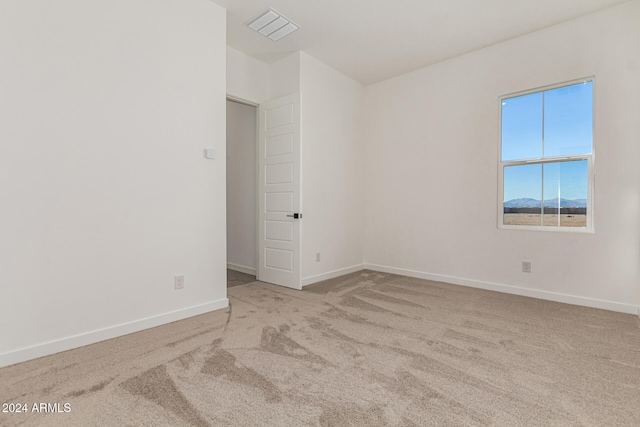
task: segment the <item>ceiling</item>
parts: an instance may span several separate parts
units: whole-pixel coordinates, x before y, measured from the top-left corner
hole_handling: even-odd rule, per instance
[[[211,0],[227,9],[227,45],[265,62],[271,63],[297,50],[301,50],[363,84],[370,84],[427,66],[466,53],[627,1],[623,0]],[[301,26],[299,30],[275,42],[248,28],[245,24],[270,7]]]

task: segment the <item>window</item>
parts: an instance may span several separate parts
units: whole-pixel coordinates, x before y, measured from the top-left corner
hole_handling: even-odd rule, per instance
[[[501,97],[499,185],[499,228],[584,231],[591,231],[593,227],[593,144],[592,140],[593,118],[593,78],[534,91]]]

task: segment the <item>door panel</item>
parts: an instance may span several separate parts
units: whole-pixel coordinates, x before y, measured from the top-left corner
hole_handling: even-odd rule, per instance
[[[265,193],[266,206],[265,213],[286,213],[293,212],[294,208],[293,195],[290,193]]]
[[[265,235],[266,240],[276,240],[280,241],[293,242],[293,226],[291,221],[265,221],[266,237]]]
[[[275,249],[271,248],[267,248],[265,252],[266,254],[266,267],[272,268],[288,272],[292,272],[293,268],[293,251]]]
[[[266,139],[266,154],[267,158],[285,154],[293,154],[293,134],[287,134],[283,135],[279,135]]]
[[[266,166],[266,184],[293,184],[294,178],[294,166],[290,163],[281,164],[273,165]]]
[[[290,103],[271,107],[266,113],[265,120],[265,129],[269,130],[278,127],[288,125],[293,123],[294,119],[294,113],[295,105],[292,103]],[[271,104],[277,102],[282,99],[290,97],[288,96],[273,101],[268,104]]]
[[[259,142],[259,172],[258,176],[259,206],[259,230],[258,243],[259,249],[258,280],[301,290],[300,267],[300,220],[292,217],[294,213],[300,213],[301,206],[300,187],[300,107],[299,94],[294,94],[265,103],[260,107]]]

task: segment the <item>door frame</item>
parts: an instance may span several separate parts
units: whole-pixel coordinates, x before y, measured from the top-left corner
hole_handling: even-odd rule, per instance
[[[265,261],[264,257],[260,252],[260,232],[261,228],[260,217],[260,199],[261,195],[260,188],[260,150],[261,124],[263,119],[261,116],[262,107],[267,104],[277,100],[291,96],[298,96],[297,104],[300,109],[300,93],[296,92],[288,95],[279,97],[275,99],[270,99],[262,103],[258,103],[229,94],[226,95],[226,100],[254,107],[256,108],[256,120],[255,124],[256,128],[256,138],[255,142],[256,156],[256,162],[254,166],[256,173],[255,190],[256,188],[256,232],[254,241],[255,243],[256,265],[255,270],[256,280],[261,280],[260,273],[260,264]],[[298,257],[298,276],[296,286],[292,286],[281,284],[279,285],[297,289],[302,289],[301,265],[300,260],[301,240],[298,243],[298,253],[293,254]],[[298,112],[298,122],[293,125],[297,127],[298,139],[300,136],[299,109]],[[301,167],[301,155],[299,151],[297,156],[300,156],[298,160],[298,167]],[[298,192],[301,192],[301,183],[299,180],[298,185]],[[298,144],[298,151],[301,150],[301,142],[299,139]],[[302,227],[297,220],[298,226]],[[300,233],[298,239],[302,238]],[[301,171],[298,177],[300,179]],[[298,232],[301,233],[301,228]]]

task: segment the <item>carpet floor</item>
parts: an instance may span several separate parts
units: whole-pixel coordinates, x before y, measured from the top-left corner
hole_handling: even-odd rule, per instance
[[[28,404],[27,413],[0,413],[0,426],[546,426],[640,426],[640,320],[634,316],[364,270],[295,291],[258,282],[228,288],[230,308],[107,341],[0,369],[0,403]],[[33,411],[33,404],[51,404],[46,412]]]

